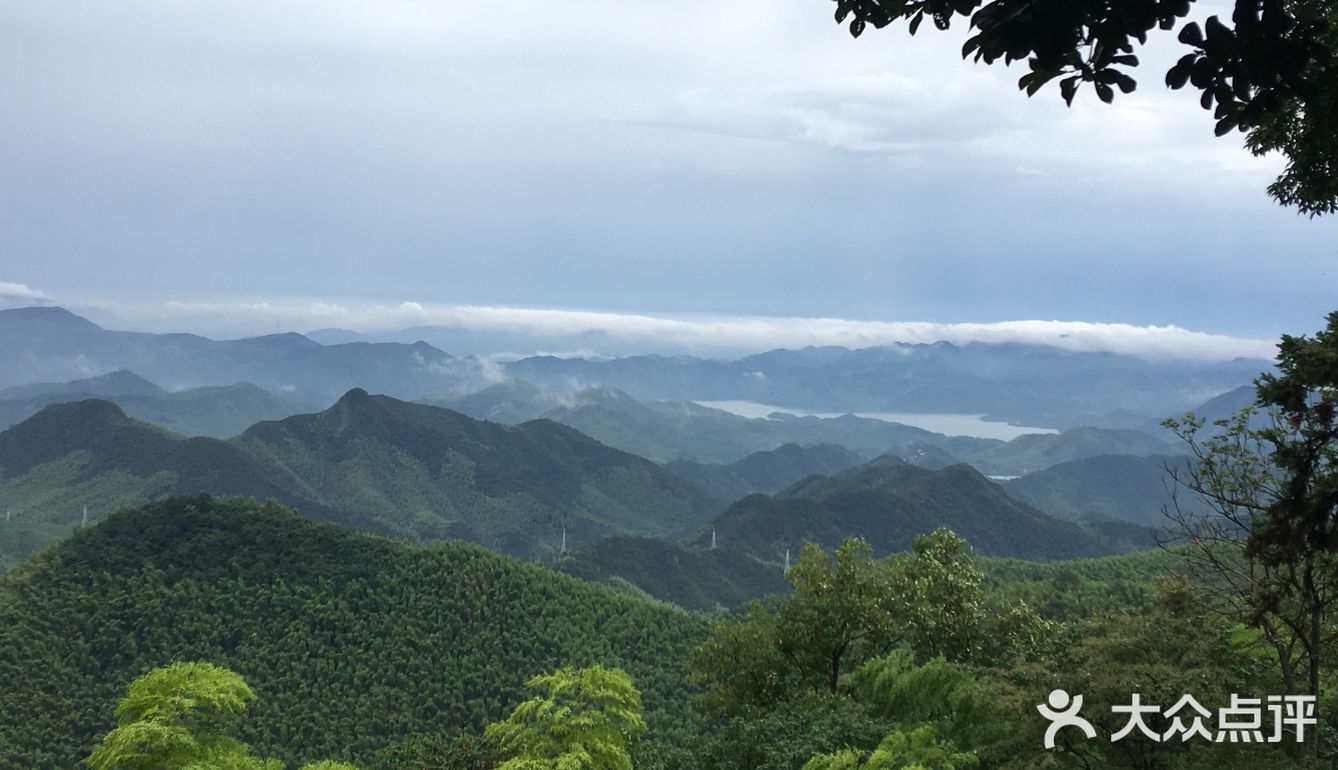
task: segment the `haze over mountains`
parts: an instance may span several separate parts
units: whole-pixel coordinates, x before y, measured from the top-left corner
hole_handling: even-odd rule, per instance
[[[785,549],[859,534],[883,554],[907,548],[912,538],[941,525],[954,528],[982,553],[1042,560],[1109,554],[1149,545],[1167,499],[1163,477],[1168,463],[1183,467],[1182,449],[1156,422],[1202,403],[1214,416],[1249,395],[1242,387],[1268,363],[1156,361],[1021,345],[901,345],[861,350],[822,348],[771,351],[735,361],[648,354],[608,360],[534,357],[508,361],[455,356],[422,342],[317,341],[294,333],[220,342],[192,335],[112,332],[56,307],[0,311],[0,353],[13,363],[0,378],[0,505],[14,518],[0,534],[0,564],[12,562],[66,533],[88,505],[92,517],[173,495],[205,493],[275,499],[317,518],[417,542],[464,540],[525,557],[553,560],[567,571],[617,587],[705,610],[773,589]],[[842,413],[891,411],[1000,415],[1051,429],[1009,440],[937,433],[879,417]],[[748,417],[697,403],[732,399],[842,415]]]
[[[352,342],[326,345],[292,333],[218,342],[190,334],[152,334],[110,331],[55,306],[0,311],[0,356],[11,364],[0,373],[0,387],[80,379],[125,369],[169,390],[244,382],[320,407],[355,386],[405,399],[463,394],[506,380],[522,380],[554,394],[569,394],[597,386],[612,386],[639,400],[700,401],[741,400],[823,412],[932,412],[978,414],[1039,427],[1128,426],[1131,420],[1158,420],[1249,382],[1270,362],[1246,359],[1222,362],[1144,359],[1110,353],[1073,352],[1045,346],[1014,344],[901,344],[856,350],[830,347],[770,351],[731,361],[679,356],[640,355],[606,360],[536,356],[507,362],[457,357],[423,342]]]

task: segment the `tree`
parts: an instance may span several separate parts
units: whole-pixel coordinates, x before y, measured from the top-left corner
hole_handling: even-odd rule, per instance
[[[228,735],[255,696],[242,677],[225,668],[202,662],[177,662],[150,671],[132,682],[116,710],[116,726],[86,760],[92,770],[283,770],[282,762],[254,757],[247,745]],[[301,770],[358,770],[350,765],[329,761],[306,764]]]
[[[891,589],[886,568],[871,558],[872,548],[862,539],[848,538],[830,556],[814,543],[805,544],[796,565],[785,575],[794,593],[781,607],[778,615],[780,650],[797,668],[817,673],[823,686],[831,693],[836,693],[841,676],[861,660],[888,650],[896,635]]]
[[[1246,147],[1257,156],[1277,150],[1288,160],[1285,170],[1268,189],[1272,198],[1311,216],[1338,211],[1338,90],[1332,85],[1338,77],[1338,4],[1331,0],[1237,0],[1229,23],[1212,15],[1201,28],[1197,22],[1182,24],[1178,38],[1189,50],[1166,74],[1166,83],[1175,90],[1190,85],[1201,92],[1201,106],[1212,109],[1218,137],[1235,130],[1246,134]],[[1127,95],[1138,85],[1129,72],[1140,64],[1133,47],[1145,43],[1150,32],[1172,30],[1189,15],[1194,0],[835,0],[837,23],[849,22],[850,33],[857,37],[870,25],[878,29],[903,20],[914,35],[927,17],[941,30],[948,30],[956,17],[968,18],[972,33],[962,49],[963,56],[988,63],[1026,60],[1030,70],[1019,79],[1019,87],[1032,95],[1057,78],[1061,95],[1070,105],[1082,83],[1091,83],[1102,102],[1113,102],[1117,89]]]
[[[1002,602],[988,589],[964,540],[943,529],[914,539],[914,553],[885,561],[873,559],[867,542],[849,537],[832,554],[810,543],[786,577],[794,591],[773,607],[756,602],[739,618],[717,620],[708,639],[693,652],[693,678],[707,687],[705,704],[723,726],[703,752],[705,767],[721,770],[789,770],[817,755],[836,757],[845,746],[880,748],[880,740],[890,741],[883,753],[859,754],[852,762],[877,756],[890,767],[910,767],[907,751],[925,749],[925,762],[939,762],[932,747],[949,748],[936,733],[911,733],[930,717],[911,717],[901,703],[909,692],[921,696],[933,691],[943,698],[960,673],[954,663],[994,664],[1040,649],[1049,626],[1022,604]],[[865,696],[866,683],[874,692],[889,687],[878,699]],[[964,762],[955,748],[943,755]],[[831,761],[850,760],[848,752]]]
[[[525,686],[536,695],[519,705],[506,720],[492,724],[487,728],[486,736],[496,742],[502,755],[508,757],[497,770],[632,770],[629,746],[647,730],[641,716],[641,698],[627,674],[620,670],[594,666],[578,670],[567,668],[531,679]]]
[[[1193,565],[1212,574],[1221,588],[1217,595],[1234,614],[1260,632],[1261,639],[1273,649],[1286,693],[1320,695],[1322,681],[1338,641],[1335,612],[1338,607],[1338,314],[1329,314],[1327,327],[1313,338],[1284,336],[1280,344],[1277,373],[1267,373],[1256,379],[1257,402],[1271,418],[1265,428],[1251,427],[1258,410],[1252,407],[1216,424],[1221,433],[1202,439],[1203,420],[1190,415],[1165,423],[1187,443],[1196,461],[1187,471],[1171,473],[1177,485],[1209,503],[1209,513],[1189,512],[1176,503],[1169,512]],[[1303,764],[1314,764],[1318,755],[1318,732],[1308,732],[1302,754]]]
[[[904,649],[870,661],[848,677],[854,697],[890,727],[870,752],[848,745],[840,751],[813,756],[804,766],[804,770],[843,770],[848,767],[875,770],[953,770],[978,766],[979,750],[1016,731],[1012,722],[1000,708],[992,694],[984,691],[969,669],[937,657],[920,664]]]
[[[250,755],[247,747],[227,734],[255,696],[240,676],[224,668],[207,663],[177,663],[150,671],[132,682],[125,697],[116,708],[116,726],[86,761],[93,770],[254,770],[283,770],[278,762],[261,760]]]
[[[958,751],[954,745],[941,739],[931,725],[923,725],[908,731],[894,730],[869,754],[853,749],[846,749],[832,754],[816,756],[803,766],[803,770],[963,770],[977,767],[980,763],[974,754]]]
[[[913,541],[913,557],[896,560],[891,564],[889,584],[896,610],[901,641],[925,660],[939,655],[951,662],[967,662],[986,665],[1003,663],[1020,654],[1035,655],[1053,629],[1022,602],[1003,602],[986,590],[983,573],[977,567],[967,541],[949,530],[941,528],[927,535],[917,536]]]

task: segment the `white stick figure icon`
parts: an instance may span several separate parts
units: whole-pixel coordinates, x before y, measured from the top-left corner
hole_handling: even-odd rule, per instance
[[[1041,715],[1051,722],[1044,735],[1044,748],[1053,749],[1055,745],[1054,739],[1059,730],[1064,727],[1078,727],[1089,740],[1096,736],[1095,728],[1086,720],[1078,715],[1083,703],[1083,695],[1070,696],[1064,689],[1055,689],[1047,696],[1048,704],[1038,704],[1037,708]]]

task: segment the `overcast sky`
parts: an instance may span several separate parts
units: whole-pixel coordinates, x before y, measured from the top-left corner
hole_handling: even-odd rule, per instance
[[[1257,340],[1316,330],[1338,303],[1338,218],[1309,220],[1274,204],[1264,192],[1280,161],[1248,156],[1238,135],[1216,140],[1194,94],[1169,92],[1160,83],[1175,47],[1147,51],[1138,93],[1108,108],[1088,93],[1068,110],[1052,90],[1029,100],[1014,87],[1020,71],[961,62],[963,32],[870,32],[857,42],[832,22],[828,0],[520,0],[500,6],[456,1],[63,2],[0,2],[0,293],[12,304],[41,301],[110,310],[128,326],[233,333],[341,326],[367,329],[482,316],[459,309],[498,308],[526,322],[618,326],[631,316],[671,319],[746,317],[726,329],[747,329],[755,316],[783,331],[785,317],[937,324],[914,329],[1009,330],[1002,322],[1063,321],[1150,338],[1149,325]],[[748,337],[748,346],[804,338],[779,334]],[[666,325],[643,324],[641,334],[669,333]]]

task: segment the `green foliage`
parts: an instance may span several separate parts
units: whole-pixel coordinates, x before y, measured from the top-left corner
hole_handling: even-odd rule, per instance
[[[735,607],[763,595],[784,592],[786,585],[781,568],[760,562],[746,554],[730,548],[700,550],[692,549],[659,539],[643,537],[619,536],[603,539],[591,546],[577,550],[556,561],[554,566],[564,572],[586,580],[613,584],[618,579],[626,581],[655,599],[671,602],[687,609],[709,612]]]
[[[981,679],[980,669],[947,662],[941,657],[918,663],[907,650],[901,650],[870,661],[848,677],[853,696],[870,708],[871,712],[903,730],[913,730],[930,725],[944,741],[973,752],[992,752],[1001,746],[1008,748],[1020,720],[1019,715],[1001,707],[996,687]]]
[[[1246,408],[1229,419],[1215,421],[1220,432],[1202,439],[1203,420],[1191,414],[1165,422],[1194,452],[1197,464],[1176,479],[1186,492],[1200,496],[1210,508],[1206,515],[1177,509],[1178,535],[1185,540],[1194,568],[1217,577],[1219,602],[1241,622],[1258,630],[1274,650],[1285,692],[1320,695],[1331,657],[1338,648],[1338,311],[1333,312],[1325,328],[1312,338],[1284,336],[1279,346],[1277,373],[1266,373],[1255,380],[1259,406],[1268,410],[1271,425],[1255,427],[1256,409]],[[1303,755],[1309,764],[1318,760],[1320,731],[1308,733]]]
[[[886,723],[872,716],[865,707],[848,697],[819,690],[785,692],[779,700],[764,707],[747,707],[723,721],[718,733],[703,740],[698,748],[694,767],[715,770],[794,770],[816,754],[831,752],[852,745],[875,745],[887,730]]]
[[[1023,605],[1001,600],[988,590],[964,541],[946,529],[915,539],[915,554],[884,562],[873,560],[868,544],[852,537],[831,554],[810,543],[787,575],[793,593],[780,600],[774,612],[755,602],[741,618],[717,620],[707,641],[693,652],[693,669],[699,680],[710,685],[707,698],[715,709],[725,714],[774,702],[784,690],[821,689],[835,694],[845,674],[902,644],[924,659],[943,656],[952,661],[986,664],[1008,661],[1016,655],[1040,651],[1051,627]]]
[[[536,695],[515,708],[507,719],[489,726],[485,735],[498,745],[500,753],[509,757],[498,766],[498,770],[633,770],[629,746],[647,731],[641,716],[641,699],[626,672],[594,666],[578,670],[567,668],[531,679],[525,686]]]
[[[957,749],[913,730],[932,720],[956,730],[976,746],[996,740],[989,726],[1000,724],[984,695],[972,687],[962,664],[1001,665],[1046,650],[1054,628],[1023,606],[1002,599],[989,590],[964,541],[944,529],[916,539],[914,554],[887,561],[875,561],[866,542],[849,538],[833,554],[809,544],[787,576],[793,591],[770,608],[757,601],[743,615],[716,621],[709,639],[695,650],[691,664],[694,677],[708,687],[704,704],[726,726],[703,750],[708,768],[794,767],[817,754],[828,754],[853,746],[875,746],[904,723],[915,742],[902,747],[895,738],[884,755],[889,762],[923,749],[925,761],[963,761]],[[849,753],[837,755],[831,761],[851,761]],[[773,743],[786,730],[784,746]]]
[[[111,725],[111,708],[130,681],[146,670],[177,660],[209,661],[239,672],[260,697],[237,724],[236,738],[292,766],[323,757],[339,758],[369,770],[396,769],[392,748],[415,736],[476,735],[524,699],[521,684],[528,677],[568,665],[617,666],[636,678],[643,696],[649,744],[684,744],[694,721],[693,692],[682,673],[691,648],[706,637],[706,621],[679,610],[630,599],[596,586],[470,546],[414,547],[316,522],[277,506],[197,497],[167,501],[107,517],[0,579],[0,769],[72,768]]]
[[[1047,620],[1073,621],[1111,612],[1135,612],[1149,607],[1153,599],[1151,588],[1157,579],[1170,572],[1183,569],[1183,554],[1173,549],[1147,551],[1093,559],[1040,563],[1011,559],[980,557],[977,562],[985,573],[988,584],[994,587],[1001,598],[1024,602]]]
[[[950,661],[983,664],[1003,663],[1020,654],[1037,654],[1053,629],[1024,604],[999,600],[986,589],[983,573],[975,566],[974,557],[964,540],[948,530],[940,529],[914,540],[914,555],[893,560],[890,569],[890,589],[895,605],[894,614],[901,629],[900,641],[924,657],[942,656]]]
[[[449,739],[442,736],[429,733],[415,733],[394,742],[378,753],[370,766],[392,770],[492,770],[497,763],[496,748],[492,743],[472,734],[461,734]]]
[[[907,732],[896,730],[886,736],[876,749],[865,758],[862,752],[848,749],[832,754],[815,757],[803,765],[803,770],[855,770],[860,767],[866,770],[966,770],[977,767],[979,763],[975,754],[957,751],[952,743],[939,738],[933,726],[922,725]]]
[[[229,735],[249,703],[256,697],[242,678],[230,670],[207,663],[176,663],[150,671],[132,682],[116,710],[116,724],[85,762],[94,770],[284,770],[279,760],[264,760],[251,755],[249,747]],[[358,770],[350,765],[328,760],[305,765],[302,770]]]
[[[1277,374],[1265,373],[1256,381],[1260,406],[1275,409],[1278,417],[1274,424],[1255,432],[1269,446],[1271,462],[1283,482],[1258,525],[1250,531],[1249,549],[1262,559],[1277,564],[1295,564],[1317,553],[1338,554],[1338,310],[1328,316],[1326,327],[1313,337],[1284,335],[1279,345]],[[1334,12],[1334,24],[1338,26],[1338,11]]]
[[[804,685],[822,687],[835,694],[842,675],[873,651],[885,648],[895,640],[897,632],[887,571],[871,559],[871,548],[863,540],[847,539],[831,556],[814,544],[806,545],[794,567],[785,576],[794,592],[780,605],[777,619],[780,652],[788,659],[796,662],[798,669],[808,675],[799,680]]]
[[[1256,154],[1278,151],[1289,160],[1283,173],[1268,189],[1277,201],[1311,215],[1338,212],[1338,141],[1338,92],[1331,86],[1338,53],[1338,12],[1330,0],[1238,0],[1229,22],[1212,15],[1202,27],[1195,21],[1182,26],[1177,40],[1190,49],[1166,74],[1166,84],[1176,89],[1190,85],[1200,92],[1203,109],[1212,109],[1217,136],[1238,130],[1247,134],[1247,147]],[[1102,102],[1114,101],[1116,89],[1127,95],[1137,87],[1129,71],[1140,64],[1133,47],[1146,42],[1149,32],[1172,29],[1189,14],[1194,0],[1118,0],[1114,2],[1049,2],[1034,8],[1000,0],[836,0],[838,23],[850,19],[850,32],[858,37],[868,24],[880,28],[904,19],[913,35],[927,17],[945,31],[956,17],[967,18],[972,31],[961,54],[986,63],[1026,60],[1030,70],[1018,82],[1030,96],[1058,77],[1062,98],[1071,103],[1081,83],[1091,83]]]
[[[1124,768],[1162,767],[1189,768],[1243,767],[1266,768],[1291,766],[1284,746],[1242,746],[1234,744],[1201,744],[1178,741],[1155,742],[1131,736],[1114,743],[1108,738],[1126,726],[1127,716],[1111,712],[1112,705],[1129,705],[1132,693],[1139,693],[1143,702],[1167,706],[1189,693],[1211,710],[1227,705],[1231,693],[1269,693],[1278,691],[1278,683],[1259,647],[1240,635],[1240,628],[1204,606],[1183,578],[1170,577],[1159,582],[1155,603],[1143,612],[1105,614],[1072,626],[1064,647],[1041,666],[1026,666],[994,674],[1019,690],[1013,701],[1040,703],[1051,688],[1060,687],[1085,695],[1083,713],[1097,729],[1099,740],[1090,741],[1064,731],[1059,734],[1057,754],[1081,766]],[[1033,720],[1017,725],[1022,746],[1037,745],[1039,723]]]

